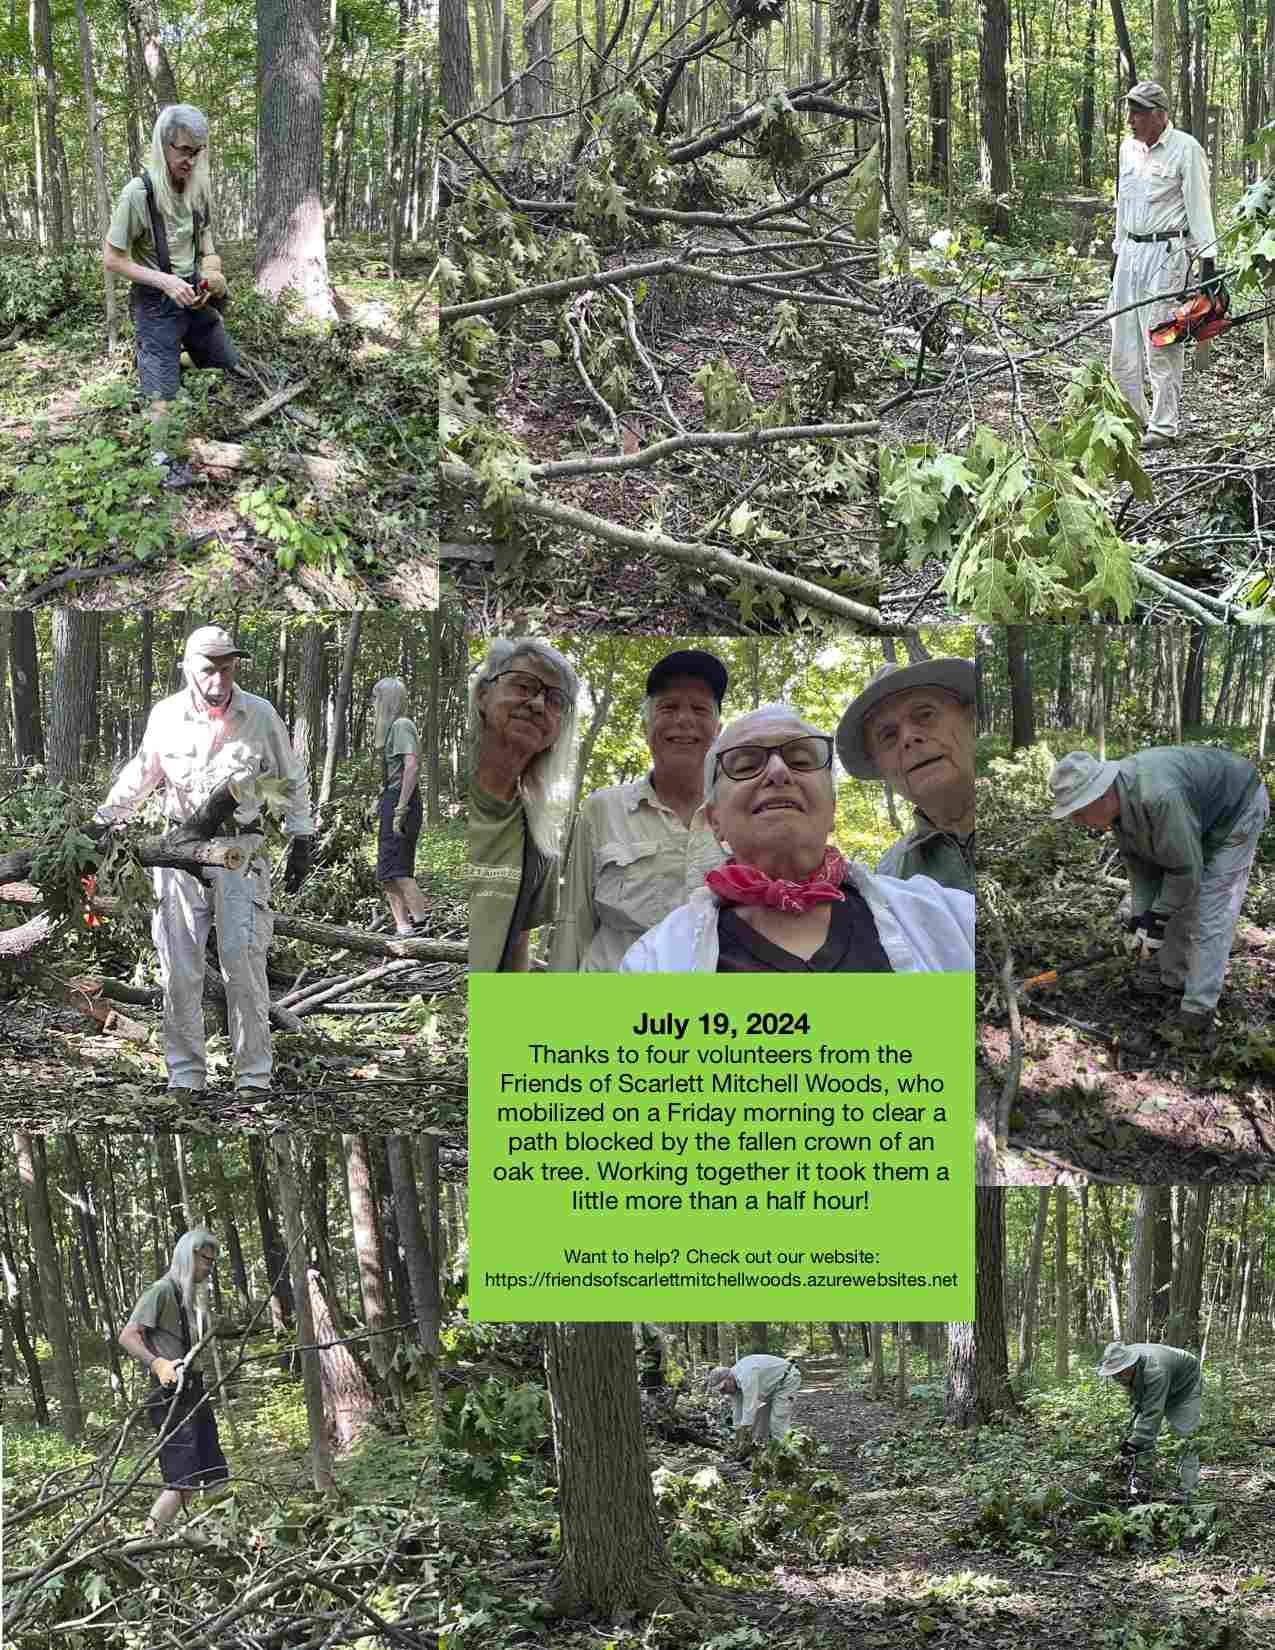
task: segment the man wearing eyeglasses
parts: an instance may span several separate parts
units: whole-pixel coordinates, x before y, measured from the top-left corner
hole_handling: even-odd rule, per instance
[[[119,1344],[148,1371],[152,1382],[144,1403],[153,1425],[163,1436],[158,1459],[165,1488],[154,1503],[145,1529],[153,1535],[169,1524],[196,1493],[226,1482],[230,1472],[220,1446],[215,1415],[205,1391],[201,1320],[207,1319],[209,1284],[218,1257],[219,1241],[211,1231],[198,1227],[181,1235],[175,1247],[168,1272],[145,1290],[118,1336]]]
[[[720,712],[728,681],[726,666],[714,654],[699,650],[679,650],[660,660],[649,672],[641,713],[653,767],[643,778],[592,792],[579,809],[566,868],[551,965],[559,971],[616,971],[629,945],[686,900],[725,856],[708,825],[703,805],[704,756],[720,729]]]
[[[705,757],[705,798],[707,819],[728,857],[684,903],[629,949],[620,971],[817,972],[965,971],[973,968],[974,900],[923,875],[905,881],[875,875],[845,859],[832,841],[836,799],[832,767],[833,738],[810,724],[790,705],[771,703],[736,720],[720,734]]]
[[[578,690],[576,672],[561,654],[537,638],[496,641],[470,683],[468,738],[470,778],[467,880],[470,892],[469,967],[478,971],[529,971],[531,932],[552,921],[556,909],[560,835],[569,800],[573,766]]]
[[[180,355],[184,348],[197,367],[238,370],[239,357],[211,300],[225,297],[226,284],[208,227],[210,195],[207,149],[209,130],[207,117],[192,105],[166,105],[155,123],[145,175],[131,179],[118,198],[102,249],[104,267],[131,280],[130,309],[136,334],[141,385],[152,423],[152,459],[165,489],[186,488],[194,479],[192,471],[164,450],[164,420],[179,389]],[[156,246],[147,192],[147,178],[167,246],[169,270],[164,270],[161,249]]]
[[[855,778],[881,781],[913,803],[915,827],[888,848],[876,867],[877,873],[904,879],[924,874],[944,885],[974,894],[975,762],[975,669],[971,660],[937,657],[906,666],[885,664],[843,713],[837,732],[837,753],[844,767]]]

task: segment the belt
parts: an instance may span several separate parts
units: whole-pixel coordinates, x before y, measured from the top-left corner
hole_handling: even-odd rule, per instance
[[[1164,232],[1146,235],[1129,234],[1127,238],[1137,243],[1163,243],[1188,235],[1189,231],[1184,228]]]

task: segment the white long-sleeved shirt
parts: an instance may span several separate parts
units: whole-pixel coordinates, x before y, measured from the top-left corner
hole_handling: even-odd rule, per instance
[[[738,1393],[729,1394],[734,1410],[734,1425],[737,1430],[752,1426],[758,1409],[784,1382],[792,1365],[788,1360],[768,1354],[749,1354],[739,1359],[733,1367],[732,1372],[740,1389]]]
[[[1209,172],[1205,151],[1192,135],[1169,124],[1156,142],[1149,147],[1129,134],[1121,142],[1114,246],[1117,254],[1130,234],[1148,235],[1185,227],[1189,231],[1185,241],[1189,250],[1204,249],[1203,256],[1212,255],[1215,232],[1211,206]]]
[[[261,776],[283,781],[288,786],[284,830],[289,835],[313,835],[308,778],[303,763],[294,755],[285,725],[270,702],[234,686],[226,717],[211,717],[196,705],[188,688],[165,698],[152,708],[140,750],[119,775],[96,816],[109,823],[126,818],[162,781],[166,781],[165,817],[174,823],[187,820],[222,782],[235,780],[240,800],[235,812],[235,823],[245,829],[260,817],[262,805],[255,783]]]

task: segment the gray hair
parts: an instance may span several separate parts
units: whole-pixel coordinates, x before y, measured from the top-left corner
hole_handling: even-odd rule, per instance
[[[210,1247],[220,1253],[220,1241],[212,1232],[204,1228],[193,1228],[184,1233],[176,1242],[167,1276],[176,1284],[184,1304],[188,1310],[195,1310],[200,1305],[196,1293],[194,1261],[194,1250]]]
[[[178,197],[171,187],[164,144],[172,142],[178,130],[186,130],[192,138],[204,146],[194,165],[181,199],[193,206],[201,203],[206,213],[211,196],[210,174],[208,156],[209,123],[203,112],[189,104],[172,104],[161,109],[155,123],[145,169],[150,175],[161,214],[175,215],[178,208]]]
[[[476,767],[484,726],[478,694],[517,657],[530,658],[552,673],[568,701],[560,718],[558,735],[552,745],[532,758],[518,779],[519,790],[532,838],[542,853],[552,856],[558,855],[562,827],[570,800],[578,719],[579,680],[573,667],[561,653],[536,637],[493,641],[481,666],[469,677],[468,742],[471,768]]]
[[[372,695],[375,710],[374,719],[374,742],[378,751],[383,750],[392,723],[405,713],[409,696],[406,684],[398,676],[379,679],[373,686]]]
[[[717,1366],[709,1371],[705,1379],[706,1392],[711,1396],[715,1393],[720,1392],[722,1381],[733,1376],[734,1372],[731,1367],[723,1366]]]
[[[805,732],[826,737],[826,731],[805,720],[797,708],[785,702],[773,702],[744,713],[722,728],[706,754],[704,764],[704,803],[708,804],[716,801],[718,772],[716,758],[728,733],[744,722],[763,721],[796,721]]]

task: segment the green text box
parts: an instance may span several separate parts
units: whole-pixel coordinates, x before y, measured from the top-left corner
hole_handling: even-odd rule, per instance
[[[586,1321],[966,1320],[973,1317],[973,980],[969,974],[890,975],[472,975],[469,983],[470,1311],[475,1319]]]

